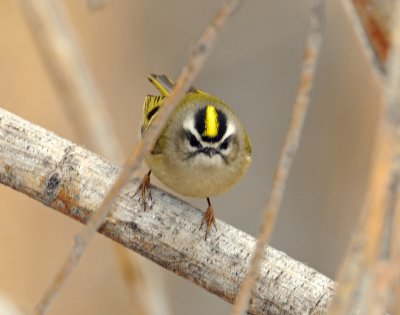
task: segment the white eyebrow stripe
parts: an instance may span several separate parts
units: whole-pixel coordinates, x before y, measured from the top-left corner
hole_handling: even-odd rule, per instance
[[[193,134],[199,142],[201,139],[201,137],[196,129],[194,125],[194,119],[192,118],[188,118],[190,119],[186,119],[183,123],[183,126],[185,130],[187,130]]]
[[[220,141],[221,142],[222,142],[227,138],[236,132],[236,126],[231,122],[229,122],[227,128],[227,129],[224,136]]]
[[[193,134],[203,147],[212,147],[216,148],[227,138],[233,134],[235,134],[237,129],[235,124],[231,122],[228,122],[227,127],[227,128],[224,135],[219,141],[214,143],[206,142],[203,141],[201,135],[200,135],[195,127],[195,123],[193,118],[187,118],[183,123],[183,128]]]
[[[194,120],[193,118],[189,118],[189,119],[184,120],[183,125],[184,128],[189,130],[194,127]]]

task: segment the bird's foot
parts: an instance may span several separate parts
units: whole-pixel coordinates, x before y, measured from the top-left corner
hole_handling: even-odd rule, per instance
[[[208,207],[203,216],[201,223],[200,229],[202,228],[204,224],[206,225],[205,240],[207,240],[207,238],[212,226],[217,230],[216,222],[215,218],[214,211],[209,200],[209,198],[207,198],[208,203]]]
[[[146,211],[148,207],[147,204],[146,195],[146,191],[147,193],[147,195],[150,202],[150,204],[149,208],[151,209],[152,203],[152,198],[151,193],[149,188],[150,184],[150,181],[151,169],[143,178],[134,195],[137,195],[140,191],[140,196],[143,206],[143,210]]]

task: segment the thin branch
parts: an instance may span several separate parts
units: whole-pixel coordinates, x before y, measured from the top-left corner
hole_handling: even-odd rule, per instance
[[[387,309],[395,297],[395,292],[396,284],[400,278],[400,199],[400,128],[399,124],[400,112],[400,8],[400,2],[396,0],[391,17],[390,40],[390,47],[387,65],[387,79],[385,89],[385,107],[387,112],[387,124],[391,131],[394,138],[394,142],[392,164],[390,172],[390,182],[387,188],[387,198],[382,240],[381,243],[381,256],[376,263],[378,271],[383,270],[380,274],[375,271],[376,277],[373,284],[370,289],[373,292],[369,295],[375,297],[375,299],[367,299],[367,309],[373,309],[372,314],[383,314]]]
[[[20,6],[36,43],[51,80],[55,86],[62,102],[69,105],[63,108],[75,124],[77,133],[84,143],[96,152],[102,154],[109,159],[116,158],[116,162],[122,162],[123,158],[122,151],[108,113],[101,96],[97,88],[78,43],[77,36],[74,32],[62,2],[58,0],[43,0],[39,1],[19,0]]]
[[[244,277],[251,253],[255,246],[255,239],[247,234],[223,222],[218,220],[218,231],[212,235],[209,242],[204,242],[203,235],[198,233],[198,223],[203,215],[202,211],[155,187],[150,188],[154,202],[152,211],[144,212],[138,198],[132,196],[139,183],[138,178],[130,181],[125,189],[119,195],[112,207],[112,214],[100,228],[100,232],[118,242],[233,304],[241,282]],[[81,222],[87,222],[99,206],[121,170],[116,166],[98,156],[6,111],[0,109],[0,182],[13,188]],[[266,262],[262,265],[254,292],[252,305],[248,311],[252,314],[321,314],[325,312],[334,294],[335,285],[333,281],[303,264],[272,248],[267,248],[265,252]]]
[[[361,215],[360,226],[357,232],[350,242],[348,252],[342,264],[337,278],[339,283],[337,293],[328,313],[330,315],[335,315],[350,314],[364,307],[360,304],[361,298],[373,281],[376,272],[375,267],[376,260],[379,258],[381,241],[383,236],[383,230],[387,197],[385,189],[389,186],[390,160],[392,155],[393,143],[382,121],[377,131],[377,138],[375,142],[373,165],[369,181],[369,187],[365,204]]]
[[[74,246],[69,256],[65,261],[44,294],[41,300],[34,311],[35,315],[43,314],[69,275],[78,263],[82,255],[95,233],[105,220],[109,214],[112,205],[119,192],[125,186],[133,172],[139,168],[145,154],[152,146],[155,142],[159,133],[181,97],[190,87],[194,79],[207,59],[214,46],[221,31],[228,19],[239,6],[242,0],[229,0],[225,2],[220,10],[206,29],[193,49],[187,65],[182,71],[173,90],[151,126],[147,131],[145,136],[133,150],[125,163],[119,175],[96,212],[94,212],[88,224],[76,238]]]
[[[397,191],[396,209],[395,210],[393,222],[392,233],[391,256],[390,261],[391,265],[395,268],[396,273],[395,281],[391,290],[389,300],[392,304],[392,311],[391,311],[393,315],[400,315],[400,193]]]
[[[390,54],[387,66],[388,73],[386,77],[384,106],[382,108],[375,151],[375,157],[370,180],[365,210],[361,219],[361,227],[352,241],[350,251],[343,264],[339,277],[338,293],[333,302],[328,314],[347,314],[356,310],[363,314],[380,314],[387,308],[396,277],[396,269],[393,269],[390,263],[391,238],[395,235],[392,230],[392,226],[396,227],[393,218],[397,218],[399,209],[398,198],[400,183],[400,96],[399,92],[400,82],[400,5],[397,5],[393,15],[393,24]],[[395,261],[394,265],[398,265],[400,261]]]
[[[123,162],[122,149],[103,100],[92,76],[79,44],[66,10],[61,1],[53,0],[45,0],[41,1],[19,1],[34,39],[37,44],[42,60],[55,87],[67,115],[82,143],[105,157],[117,162]],[[124,281],[129,292],[129,298],[136,313],[144,315],[151,314],[158,314],[151,310],[153,305],[166,305],[164,294],[159,290],[161,279],[148,267],[144,266],[138,258],[131,255],[119,245],[114,251]],[[152,288],[151,292],[142,288]],[[166,308],[162,314],[168,313]],[[41,305],[36,309],[42,309]],[[134,277],[126,275],[137,275]]]
[[[314,0],[313,6],[311,11],[310,22],[303,60],[299,86],[293,108],[292,117],[273,180],[271,192],[264,211],[264,216],[260,234],[258,238],[257,245],[250,264],[246,277],[243,282],[235,304],[232,310],[232,315],[240,315],[245,311],[248,306],[252,290],[255,284],[260,267],[263,260],[263,256],[276,220],[286,186],[287,179],[297,150],[302,129],[310,100],[310,94],[320,50],[322,33],[322,28],[324,17],[325,0]]]
[[[377,77],[377,83],[381,85],[382,89],[384,83],[382,80],[385,76],[385,71],[384,67],[390,46],[390,40],[388,30],[388,26],[389,20],[386,15],[391,13],[390,4],[394,0],[382,0],[376,1],[366,0],[342,0],[341,2],[345,9],[355,32],[362,46],[362,50],[366,55],[370,62],[374,73]]]

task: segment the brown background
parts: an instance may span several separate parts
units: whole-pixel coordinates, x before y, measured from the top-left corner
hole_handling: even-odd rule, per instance
[[[376,115],[380,98],[367,62],[339,1],[328,2],[324,42],[313,97],[300,148],[290,178],[287,192],[272,239],[272,245],[329,276],[334,277],[355,224],[365,190]],[[258,232],[263,207],[288,123],[297,85],[307,26],[309,1],[282,0],[278,1],[254,0],[245,2],[229,24],[209,61],[196,81],[196,86],[220,97],[233,106],[248,130],[254,149],[254,162],[244,179],[231,191],[213,200],[218,217],[255,236]],[[79,35],[82,46],[112,116],[115,127],[127,154],[137,140],[144,96],[155,91],[146,80],[147,72],[166,73],[175,78],[187,59],[189,48],[196,40],[222,1],[168,0],[127,1],[108,1],[104,8],[94,11],[89,9],[84,1],[67,1],[69,14]],[[79,224],[6,187],[0,187],[0,290],[25,309],[32,309],[69,250],[73,237],[81,228]],[[1,0],[0,8],[0,106],[56,133],[80,143],[64,113],[54,87],[47,74],[15,0]],[[87,253],[50,310],[49,314],[130,314],[130,304],[111,249],[111,241],[97,235]],[[173,274],[162,270],[171,314],[229,313],[230,306],[221,300]],[[205,200],[189,200],[200,207],[205,208]]]

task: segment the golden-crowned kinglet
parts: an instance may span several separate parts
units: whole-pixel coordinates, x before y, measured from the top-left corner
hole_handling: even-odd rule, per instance
[[[153,172],[164,184],[178,193],[186,196],[207,198],[208,206],[200,225],[206,224],[205,239],[211,227],[216,222],[209,197],[223,193],[234,185],[247,170],[251,162],[251,144],[247,134],[237,117],[230,107],[219,99],[192,87],[175,108],[162,132],[157,140],[153,150],[145,156],[145,160],[150,169],[139,187],[144,208],[146,209],[146,189],[150,182],[150,173]],[[170,93],[174,84],[167,76],[150,74],[147,79],[161,92],[160,96],[147,95],[144,104],[144,122],[141,130],[143,135],[155,117],[164,100]]]

